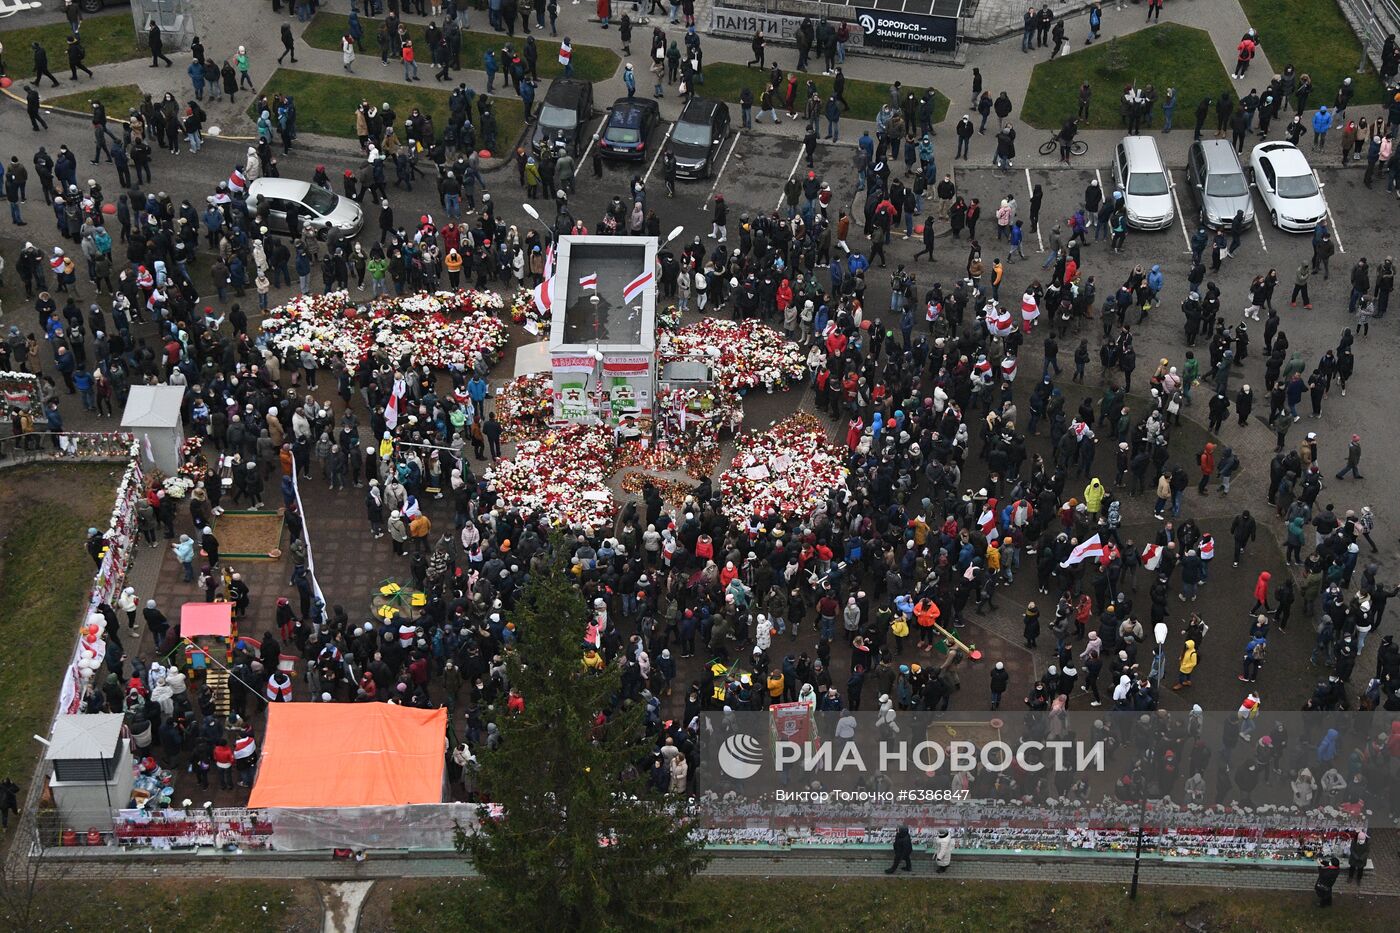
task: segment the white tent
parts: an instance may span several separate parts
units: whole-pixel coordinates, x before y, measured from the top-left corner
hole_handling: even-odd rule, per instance
[[[181,411],[185,389],[180,386],[156,385],[138,385],[131,388],[122,421],[122,428],[131,431],[141,443],[144,459],[148,465],[153,465],[169,475],[173,475],[181,464],[180,450],[184,437],[181,421]]]

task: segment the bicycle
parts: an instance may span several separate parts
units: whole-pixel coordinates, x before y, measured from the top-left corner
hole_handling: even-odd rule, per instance
[[[1061,144],[1059,134],[1056,132],[1051,135],[1049,139],[1041,143],[1038,150],[1040,155],[1048,155],[1058,150]],[[1071,142],[1069,149],[1072,155],[1081,156],[1088,152],[1088,143],[1081,139],[1076,139]]]

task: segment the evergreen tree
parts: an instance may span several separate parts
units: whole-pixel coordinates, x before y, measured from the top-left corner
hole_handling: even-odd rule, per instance
[[[599,672],[586,672],[581,661],[581,639],[589,614],[579,589],[559,565],[531,578],[513,615],[522,638],[508,659],[510,683],[524,698],[524,712],[499,720],[502,742],[498,750],[480,753],[477,783],[486,798],[504,810],[499,820],[482,811],[479,832],[458,835],[459,848],[467,853],[488,885],[491,917],[472,918],[518,929],[586,931],[656,925],[658,913],[708,860],[679,801],[648,794],[645,779],[653,751],[644,730],[644,709],[638,704],[616,705],[622,676],[616,663]]]

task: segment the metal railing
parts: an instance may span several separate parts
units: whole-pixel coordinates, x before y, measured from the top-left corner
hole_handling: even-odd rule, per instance
[[[128,462],[134,436],[126,432],[31,432],[0,438],[0,469],[41,462],[59,461]]]

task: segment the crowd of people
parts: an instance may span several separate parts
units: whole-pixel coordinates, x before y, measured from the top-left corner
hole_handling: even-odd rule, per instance
[[[1051,229],[1043,264],[1013,286],[1004,279],[1026,230],[1039,230],[1039,188],[1024,221],[1010,193],[993,213],[1007,261],[983,259],[979,199],[936,172],[928,99],[898,86],[873,135],[859,138],[852,178],[792,177],[777,211],[730,210],[716,198],[712,232],[660,257],[658,301],[704,316],[764,319],[807,351],[813,404],[844,442],[849,478],[812,512],[725,517],[726,490],[704,479],[677,505],[648,483],[608,527],[565,527],[502,502],[482,464],[501,455],[486,360],[440,373],[376,350],[365,360],[277,351],[261,338],[238,299],[288,285],[308,294],[318,268],[321,288],[406,292],[469,281],[504,287],[539,281],[551,233],[660,233],[665,208],[635,175],[598,217],[575,216],[573,155],[520,153],[518,184],[554,195],[554,223],[523,231],[497,215],[473,149],[489,128],[490,96],[460,85],[441,137],[428,116],[370,105],[358,109],[363,162],[343,173],[344,196],[379,207],[377,242],[271,237],[246,184],[277,169],[272,138],[295,139],[295,103],[267,98],[256,146],[201,207],[149,192],[149,135],[178,147],[167,108],[148,99],[107,148],[123,179],[111,229],[100,184],[79,187],[74,153],[40,148],[32,163],[64,245],[26,245],[16,265],[39,326],[0,343],[0,369],[54,372],[89,411],[110,415],[136,381],[185,385],[185,429],[233,464],[231,489],[212,472],[183,507],[155,491],[147,505],[204,595],[247,604],[247,581],[222,571],[210,521],[222,501],[257,504],[274,484],[287,511],[298,604],[282,599],[257,649],[234,657],[230,722],[217,721],[202,690],[175,689],[169,667],[124,650],[112,606],[106,678],[87,691],[86,709],[128,711],[169,763],[251,770],[254,705],[292,698],[450,706],[465,722],[448,768],[465,792],[472,755],[502,742],[500,723],[530,701],[511,687],[502,657],[530,637],[513,615],[526,580],[562,561],[591,610],[578,626],[581,669],[621,668],[620,704],[644,704],[657,755],[651,779],[660,793],[694,792],[697,714],[801,700],[820,710],[944,710],[973,696],[1044,711],[1084,706],[1150,712],[1162,702],[1145,633],[1165,621],[1181,634],[1174,688],[1197,691],[1202,657],[1241,649],[1188,606],[1211,581],[1216,535],[1233,543],[1235,565],[1269,521],[1287,542],[1286,567],[1258,575],[1239,677],[1252,700],[1297,688],[1268,681],[1267,642],[1296,618],[1315,633],[1319,678],[1306,709],[1400,709],[1400,646],[1383,634],[1375,670],[1355,668],[1397,590],[1360,549],[1375,551],[1375,514],[1339,484],[1361,474],[1361,437],[1345,451],[1322,451],[1314,434],[1289,442],[1305,392],[1317,417],[1335,387],[1345,396],[1366,323],[1386,311],[1394,262],[1352,270],[1355,324],[1312,364],[1290,341],[1273,301],[1278,271],[1261,272],[1250,294],[1253,321],[1265,314],[1260,354],[1211,277],[1232,247],[1201,229],[1192,243],[1181,356],[1137,364],[1140,326],[1165,312],[1166,272],[1154,263],[1101,290],[1100,241],[1122,249],[1121,198],[1091,185],[1068,225]],[[362,494],[367,530],[428,599],[396,620],[368,620],[313,598],[291,477]],[[1222,496],[1249,462],[1241,439],[1260,429],[1249,383],[1229,394],[1239,374],[1259,373],[1276,442],[1266,503],[1245,504],[1226,528],[1192,513],[1190,489]],[[1019,615],[1026,646],[1054,637],[1050,662],[1014,683],[1005,658],[974,668],[955,633],[986,612]],[[386,196],[390,162],[398,189],[434,182],[445,221],[398,222]],[[918,215],[935,281],[887,254],[902,223],[908,240]],[[149,602],[144,615],[157,658],[167,657],[179,631]],[[871,263],[893,264],[887,308],[866,302]],[[1247,796],[1253,765],[1218,760],[1216,778]],[[218,301],[200,293],[189,272],[197,256],[212,263]],[[16,218],[28,173],[15,157],[5,174]],[[1205,408],[1214,434],[1201,446],[1184,413]],[[723,661],[725,676],[683,673],[695,657]],[[998,110],[1000,159],[1015,157],[1010,124]],[[807,138],[815,138],[825,105],[809,93]],[[1349,800],[1363,794],[1363,779],[1333,768]],[[297,683],[278,671],[280,655],[300,655]],[[937,235],[970,240],[966,257],[934,242]],[[863,217],[839,209],[852,188],[862,196]],[[450,505],[450,526],[428,517],[438,497]],[[120,146],[138,170],[130,179],[115,154]],[[988,678],[988,692],[966,690],[971,677]],[[1295,274],[1305,300],[1310,263]],[[1151,531],[1125,532],[1151,513]],[[311,181],[332,187],[323,167]]]

